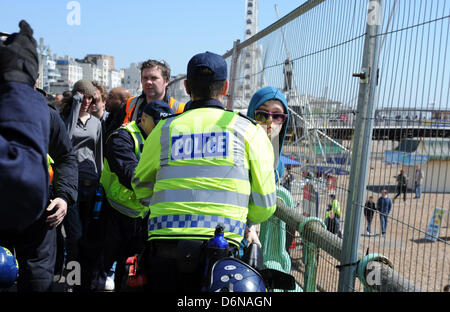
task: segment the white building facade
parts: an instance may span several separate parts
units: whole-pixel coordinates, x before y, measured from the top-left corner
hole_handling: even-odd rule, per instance
[[[131,93],[133,96],[140,95],[142,92],[141,77],[140,69],[140,64],[132,63],[131,63],[129,67],[124,69],[124,87],[128,89]]]
[[[101,70],[97,68],[97,66],[93,64],[87,63],[79,63],[82,68],[83,72],[83,79],[91,80],[95,81],[99,81],[102,74]]]
[[[122,79],[120,71],[117,71],[113,70],[109,72],[109,80],[107,85],[109,89],[120,87],[122,86]]]

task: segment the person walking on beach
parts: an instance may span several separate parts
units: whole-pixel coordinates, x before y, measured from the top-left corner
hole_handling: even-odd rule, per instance
[[[417,199],[421,198],[422,189],[421,182],[424,176],[422,171],[420,165],[417,165],[415,172],[415,181],[414,185],[415,187],[415,197],[413,198]]]
[[[387,226],[388,216],[390,212],[392,209],[392,202],[390,198],[389,199],[387,191],[388,190],[384,189],[380,198],[378,199],[377,204],[377,210],[378,210],[380,214],[381,232],[382,235],[385,235]]]
[[[405,174],[403,169],[401,169],[399,175],[395,177],[397,182],[397,193],[395,197],[393,199],[393,203],[401,193],[403,193],[404,201],[406,201],[407,183],[407,177]]]
[[[374,201],[373,200],[373,196],[369,196],[368,200],[365,204],[364,211],[364,215],[366,219],[367,224],[366,233],[367,235],[371,235],[371,225],[374,213],[376,210],[376,206]]]

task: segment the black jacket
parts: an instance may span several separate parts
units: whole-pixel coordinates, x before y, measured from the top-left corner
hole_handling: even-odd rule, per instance
[[[50,136],[48,152],[54,162],[52,166],[54,172],[54,176],[52,184],[52,189],[51,198],[59,197],[65,200],[68,205],[72,205],[77,199],[78,187],[78,168],[76,156],[73,149],[71,141],[69,137],[64,123],[56,109],[49,105],[50,119]]]
[[[120,183],[132,191],[131,181],[134,175],[134,172],[139,160],[135,153],[134,141],[130,133],[124,129],[118,129],[111,134],[106,143],[104,156],[108,162],[111,171],[117,175]],[[146,136],[143,130],[141,130],[144,140]],[[143,145],[139,148],[142,152]]]
[[[399,174],[396,178],[397,182],[397,186],[400,187],[406,187],[407,183],[407,177],[403,174]]]
[[[22,230],[36,221],[42,214],[47,205],[48,193],[47,157],[49,134],[49,115],[47,105],[43,96],[31,87],[22,83],[13,82],[0,84],[0,170],[1,174],[0,183],[0,193],[2,200],[0,207],[0,230]]]
[[[375,202],[370,203],[368,200],[365,204],[364,211],[364,215],[369,218],[373,216],[373,215],[376,210],[376,206]]]

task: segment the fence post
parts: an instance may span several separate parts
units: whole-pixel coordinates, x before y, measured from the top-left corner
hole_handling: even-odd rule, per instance
[[[361,73],[352,75],[360,78],[360,85],[357,109],[356,123],[354,131],[355,135],[352,148],[351,169],[349,187],[349,192],[347,201],[343,242],[343,247],[340,260],[342,269],[339,275],[338,292],[350,292],[354,291],[357,268],[358,255],[360,239],[361,218],[366,194],[366,186],[368,175],[368,167],[370,159],[373,127],[373,119],[375,111],[374,101],[377,85],[378,63],[379,57],[380,35],[383,18],[383,0],[370,0],[368,3],[368,9],[365,39]]]
[[[230,68],[228,96],[227,104],[226,109],[231,110],[233,106],[233,101],[235,82],[236,74],[237,62],[239,57],[240,51],[238,51],[238,47],[240,42],[240,40],[236,40],[233,45],[233,49]]]

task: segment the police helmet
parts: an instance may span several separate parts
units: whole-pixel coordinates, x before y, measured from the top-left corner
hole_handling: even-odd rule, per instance
[[[260,274],[254,269],[239,259],[228,257],[215,262],[211,270],[210,282],[208,291],[213,292],[266,292],[266,289],[264,281]]]
[[[15,257],[11,252],[11,251],[4,247],[0,246],[0,289],[5,289],[11,287],[17,279],[18,271],[18,265],[17,261]]]

